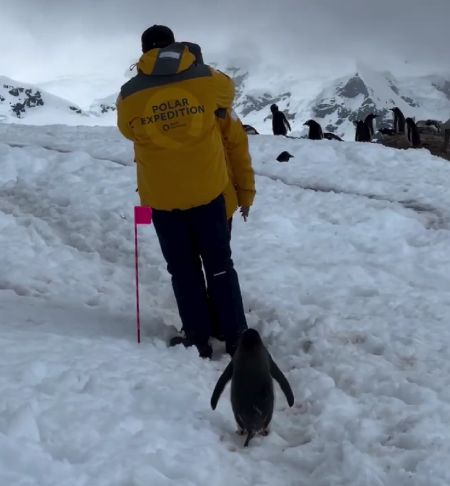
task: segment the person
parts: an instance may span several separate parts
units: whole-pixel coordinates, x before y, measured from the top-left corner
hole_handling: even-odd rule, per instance
[[[225,335],[226,349],[231,356],[234,352],[240,335],[247,327],[238,277],[232,261],[225,203],[223,193],[229,183],[224,147],[216,115],[217,110],[230,111],[234,98],[234,84],[229,77],[207,65],[195,63],[195,57],[184,44],[176,43],[173,33],[168,27],[155,25],[142,33],[142,55],[137,65],[138,74],[122,86],[117,103],[118,127],[123,135],[134,142],[138,187],[141,205],[153,207],[153,223],[172,278],[172,284],[187,341],[196,346],[201,357],[210,358],[213,352],[208,340],[211,332],[206,287],[202,269],[203,265],[214,304],[218,310],[221,327]]]
[[[221,132],[222,140],[225,150],[225,159],[227,163],[229,182],[224,194],[229,234],[231,240],[232,222],[234,213],[240,206],[240,213],[246,222],[255,196],[255,187],[254,174],[249,149],[247,133],[235,111],[229,111],[217,110],[216,119]],[[224,341],[224,335],[222,331],[218,312],[207,285],[208,304],[211,324],[211,337]],[[195,64],[204,64],[201,48],[198,44],[183,41],[183,43],[195,57]],[[171,338],[171,344],[175,345],[185,340],[185,332],[182,328],[180,334]]]
[[[272,104],[270,108],[272,113],[272,126],[274,135],[282,135],[286,136],[288,130],[291,131],[291,127],[284,113],[280,111],[276,104]]]

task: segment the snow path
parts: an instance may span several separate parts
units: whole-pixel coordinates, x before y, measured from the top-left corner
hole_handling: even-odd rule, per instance
[[[236,217],[232,244],[250,325],[259,328],[274,357],[291,382],[297,402],[290,410],[277,387],[277,402],[270,437],[253,439],[250,449],[242,449],[242,438],[237,437],[226,392],[213,413],[208,404],[215,382],[228,361],[217,342],[214,361],[201,361],[194,350],[167,349],[165,343],[171,327],[179,324],[169,280],[153,228],[140,228],[144,339],[141,347],[134,343],[134,299],[132,206],[137,202],[131,148],[112,128],[0,126],[0,430],[0,484],[101,486],[190,485],[427,486],[449,485],[448,459],[450,452],[450,252],[450,165],[422,151],[398,151],[368,144],[299,141],[252,136],[251,143],[257,177],[258,196],[247,225]],[[284,149],[296,155],[288,164],[278,164],[274,158]]]

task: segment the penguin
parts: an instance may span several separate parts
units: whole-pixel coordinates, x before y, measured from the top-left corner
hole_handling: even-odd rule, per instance
[[[311,119],[304,123],[304,126],[308,126],[309,128],[308,138],[311,140],[320,140],[324,138],[323,132],[320,124],[314,120]]]
[[[394,129],[388,128],[381,128],[378,130],[381,134],[385,135],[392,136],[396,135],[396,133]]]
[[[244,124],[243,127],[247,134],[255,135],[259,135],[259,133],[255,128],[250,125],[248,125]]]
[[[421,145],[421,141],[419,132],[417,128],[416,124],[413,119],[408,117],[405,121],[407,126],[407,137],[413,148],[417,148]]]
[[[328,140],[332,140],[343,141],[343,139],[338,136],[334,134],[329,132],[325,132],[323,135],[323,138]]]
[[[405,118],[402,112],[398,107],[395,107],[390,109],[394,114],[394,130],[398,133],[405,133]]]
[[[291,131],[291,127],[284,113],[280,111],[276,104],[272,104],[270,108],[272,113],[272,126],[274,135],[282,135],[286,136],[288,130]]]
[[[291,388],[286,378],[273,360],[270,354],[264,345],[258,332],[254,329],[248,328],[241,336],[236,350],[232,359],[220,377],[216,385],[211,398],[211,406],[214,411],[221,394],[227,384],[231,379],[231,402],[234,415],[240,432],[248,434],[243,447],[248,447],[250,440],[259,432],[267,436],[274,408],[274,399],[273,378],[277,381],[285,395],[290,408],[294,403],[294,396]]]
[[[378,118],[378,116],[371,113],[368,115],[367,115],[364,121],[364,123],[368,126],[370,133],[371,137],[373,137],[375,132],[374,129],[374,119],[377,118]]]
[[[291,158],[295,157],[289,153],[290,152],[284,151],[280,153],[276,159],[279,162],[288,162],[290,158]]]
[[[355,123],[356,128],[355,141],[360,142],[369,142],[371,141],[371,137],[370,130],[366,123],[364,121],[360,120]]]

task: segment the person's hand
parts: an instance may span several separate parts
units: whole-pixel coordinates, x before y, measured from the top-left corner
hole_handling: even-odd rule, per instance
[[[246,222],[249,215],[250,207],[246,206],[241,206],[240,208],[240,212],[245,222]]]

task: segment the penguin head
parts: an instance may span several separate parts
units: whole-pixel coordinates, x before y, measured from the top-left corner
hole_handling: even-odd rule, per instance
[[[309,127],[312,128],[321,128],[319,123],[312,119],[311,119],[304,123],[304,125]]]
[[[279,110],[278,106],[276,104],[272,104],[270,108],[272,113],[273,113]]]
[[[243,349],[248,350],[249,350],[253,349],[262,345],[262,341],[260,336],[257,330],[250,328],[249,328],[241,335],[241,339],[240,343]]]

